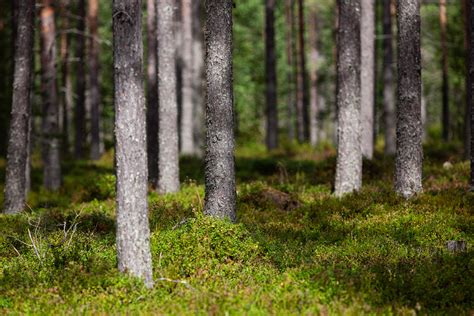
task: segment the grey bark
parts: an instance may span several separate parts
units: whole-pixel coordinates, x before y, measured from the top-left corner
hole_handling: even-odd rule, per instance
[[[76,89],[75,126],[75,157],[78,159],[84,158],[85,145],[86,141],[86,116],[85,99],[86,77],[85,68],[85,21],[86,17],[85,10],[85,0],[78,0],[78,24],[77,26],[78,32],[76,45],[78,62],[77,63]]]
[[[375,15],[374,0],[361,0],[361,81],[363,83],[361,86],[361,146],[363,156],[368,159],[372,159],[374,150],[374,108],[375,76]]]
[[[384,119],[385,131],[384,135],[385,145],[384,149],[385,155],[391,156],[396,154],[396,119],[395,96],[393,84],[394,84],[393,53],[393,42],[391,0],[383,0],[383,67],[382,71],[383,81],[383,99]]]
[[[90,155],[92,160],[97,160],[101,157],[103,148],[101,133],[101,101],[99,77],[100,75],[99,47],[98,21],[99,7],[99,0],[88,0],[88,24],[90,37],[89,40],[89,56],[88,60],[89,64],[89,94],[91,109],[91,150]]]
[[[404,197],[409,198],[422,191],[422,162],[423,158],[422,143],[421,98],[421,91],[422,87],[421,78],[420,24],[420,0],[399,0],[397,4],[398,48],[398,74],[397,135],[397,145],[395,175],[395,191]]]
[[[295,87],[294,74],[295,69],[294,54],[295,49],[294,34],[294,0],[285,0],[286,18],[286,29],[287,27],[286,36],[287,60],[288,73],[287,71],[288,90],[287,111],[287,127],[288,137],[291,141],[295,138],[295,128],[294,115],[296,103]]]
[[[192,2],[193,28],[193,63],[192,61],[193,69],[193,109],[194,113],[193,117],[194,135],[194,150],[196,155],[202,155],[202,149],[204,146],[203,142],[205,137],[204,132],[204,119],[203,78],[204,60],[203,45],[203,34],[201,22],[201,0],[195,0]]]
[[[266,83],[266,146],[269,151],[278,147],[278,119],[277,96],[277,82],[276,63],[275,30],[275,8],[276,0],[265,0],[265,41],[266,57],[265,61]]]
[[[14,24],[14,71],[11,115],[8,141],[6,173],[4,195],[4,212],[7,214],[15,214],[20,212],[24,209],[27,190],[27,181],[29,146],[30,123],[33,62],[34,24],[35,4],[33,0],[15,2],[13,6]]]
[[[116,155],[115,160],[116,165],[117,187],[117,222],[116,235],[118,266],[119,270],[144,279],[145,284],[149,287],[153,286],[147,199],[147,166],[146,143],[146,110],[143,83],[143,73],[142,68],[143,52],[141,28],[141,0],[114,0],[113,4],[114,70],[114,86]]]
[[[157,2],[157,10],[158,58],[159,116],[158,138],[159,142],[158,167],[158,191],[162,193],[178,192],[180,187],[179,176],[178,109],[176,86],[176,64],[174,28],[174,18],[176,7],[176,0],[162,0]]]
[[[309,121],[310,135],[310,144],[314,146],[317,145],[318,141],[319,126],[318,121],[318,86],[317,65],[319,57],[318,47],[317,32],[317,13],[315,9],[310,10],[309,25],[310,28],[309,33],[309,43],[311,51],[310,52],[310,117]]]
[[[206,52],[205,66],[207,89],[206,112],[206,125],[207,129],[206,138],[205,171],[205,200],[204,213],[211,216],[230,219],[232,221],[236,221],[236,191],[234,150],[235,146],[234,131],[233,86],[232,51],[232,5],[232,0],[206,0],[206,30],[205,34]]]
[[[41,42],[41,73],[43,104],[43,113],[42,124],[44,173],[43,182],[46,189],[51,190],[55,190],[59,189],[61,182],[60,149],[60,145],[59,138],[60,134],[59,125],[59,107],[57,94],[56,77],[56,69],[55,64],[56,60],[55,21],[55,12],[52,4],[52,0],[43,0],[43,5],[40,12],[41,22],[41,30],[40,34]]]
[[[336,196],[340,196],[360,189],[362,182],[362,157],[360,139],[361,130],[360,123],[360,56],[361,52],[360,45],[360,0],[338,0],[339,10],[339,20],[337,48],[337,95],[338,121],[338,141],[335,192]]]

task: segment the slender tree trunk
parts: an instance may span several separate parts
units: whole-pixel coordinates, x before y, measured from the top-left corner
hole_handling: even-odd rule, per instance
[[[98,41],[99,37],[98,32],[98,24],[99,0],[89,0],[88,4],[88,23],[90,36],[89,45],[89,85],[91,109],[91,160],[97,160],[101,156],[103,147],[101,137],[101,102],[99,76],[99,45]]]
[[[288,72],[287,73],[288,87],[287,114],[287,127],[288,137],[291,141],[295,139],[295,132],[294,111],[296,103],[295,89],[294,72],[295,67],[294,56],[294,48],[295,44],[294,39],[294,0],[286,0],[285,4],[286,16],[286,24],[287,28],[286,35],[287,61]]]
[[[79,33],[77,36],[77,58],[78,60],[77,65],[76,88],[76,97],[75,120],[75,157],[78,159],[84,158],[85,145],[86,141],[86,123],[85,92],[86,79],[85,68],[85,18],[86,20],[85,11],[85,0],[78,0],[78,24],[77,28]]]
[[[141,0],[113,0],[114,69],[114,87],[116,155],[115,159],[117,180],[117,229],[116,234],[118,265],[119,270],[144,279],[145,283],[149,288],[153,286],[151,254],[149,241],[150,235],[148,218],[147,189],[146,122],[146,109],[143,85],[142,57],[143,53],[141,26]]]
[[[422,141],[421,100],[421,90],[422,86],[421,77],[420,25],[420,0],[399,0],[397,5],[398,45],[398,95],[397,118],[397,144],[395,182],[395,191],[407,199],[422,191],[422,162],[423,158]]]
[[[439,3],[440,32],[441,34],[442,66],[442,137],[444,141],[448,141],[450,136],[449,133],[450,118],[449,103],[449,92],[448,69],[448,58],[447,35],[447,31],[446,27],[447,22],[446,11],[446,0],[440,0]]]
[[[306,70],[305,49],[304,32],[305,34],[304,7],[304,0],[298,0],[298,21],[299,25],[298,32],[297,59],[297,104],[296,108],[298,141],[301,143],[305,141],[308,137],[308,117],[306,100],[307,102],[306,89],[306,81],[305,74]]]
[[[162,193],[178,192],[180,185],[179,178],[178,109],[176,86],[176,62],[174,28],[174,22],[175,8],[176,4],[174,0],[160,0],[157,4],[157,14],[158,22],[157,26],[158,42],[158,75],[159,97],[159,137],[158,178],[158,191]]]
[[[338,0],[339,10],[338,44],[337,53],[337,84],[338,88],[337,95],[338,119],[338,151],[336,172],[335,191],[336,196],[340,196],[360,189],[362,182],[362,157],[360,139],[361,130],[360,121],[360,56],[361,52],[360,41],[360,0]]]
[[[11,116],[8,141],[6,175],[4,197],[4,212],[8,214],[13,214],[21,212],[24,208],[27,189],[26,184],[26,176],[29,151],[29,138],[30,128],[29,128],[31,108],[31,93],[32,87],[34,28],[35,0],[27,0],[14,3],[13,7],[14,25],[14,72],[12,102]]]
[[[473,102],[474,100],[472,96],[474,91],[474,18],[474,1],[470,0],[470,4],[467,9],[468,15],[467,21],[469,21],[468,43],[469,49],[468,69],[469,83],[469,89],[467,93],[468,94],[469,108],[468,112],[470,113],[470,150],[471,172],[471,180],[470,182],[471,186],[470,188],[471,192],[474,191],[474,107]]]
[[[310,56],[310,117],[309,121],[310,125],[310,142],[313,146],[317,145],[318,141],[318,132],[319,128],[318,119],[318,93],[317,66],[319,55],[318,49],[317,30],[317,13],[315,9],[312,9],[310,13],[309,22],[309,43],[311,51]]]
[[[192,0],[182,0],[181,16],[182,34],[183,38],[182,45],[182,50],[181,54],[182,58],[182,96],[181,119],[181,153],[189,155],[195,154],[193,128],[193,49],[192,4]]]
[[[372,159],[374,150],[374,102],[375,80],[375,15],[374,0],[361,0],[361,50],[361,82],[364,82],[361,86],[361,144],[363,156],[368,159]]]
[[[383,70],[382,68],[383,76],[383,106],[384,110],[385,140],[385,147],[384,149],[385,155],[390,156],[395,155],[396,151],[396,118],[395,97],[393,84],[394,84],[393,53],[392,11],[391,13],[392,0],[383,0]]]
[[[271,150],[278,147],[278,119],[277,96],[277,83],[275,41],[275,0],[265,0],[265,35],[266,61],[265,65],[266,77],[266,118],[267,122],[266,131],[266,141],[267,149]]]
[[[465,87],[466,99],[465,107],[464,128],[464,156],[467,161],[470,156],[470,147],[471,139],[470,135],[471,131],[470,132],[471,101],[472,97],[470,89],[471,87],[469,72],[470,45],[470,8],[467,3],[467,2],[471,0],[462,0],[462,6],[464,22],[465,29],[464,36],[465,59],[466,67]]]
[[[57,95],[56,78],[56,69],[55,64],[56,60],[55,21],[55,12],[52,4],[52,0],[43,0],[43,4],[40,15],[41,17],[41,55],[42,75],[41,79],[42,83],[43,105],[43,120],[42,124],[43,136],[44,182],[45,188],[49,190],[58,190],[61,184],[61,176],[59,138],[60,133],[59,128],[59,108]]]
[[[207,87],[206,118],[207,127],[206,140],[207,145],[205,159],[205,200],[204,213],[211,216],[230,219],[232,221],[236,221],[236,189],[234,151],[235,144],[234,135],[234,127],[233,90],[232,84],[233,80],[232,57],[232,0],[206,0],[206,32],[205,36],[206,48],[206,59],[205,63]]]
[[[204,133],[204,120],[203,87],[203,67],[204,63],[203,44],[203,33],[201,23],[201,0],[194,0],[192,3],[193,45],[193,54],[192,52],[193,59],[192,63],[193,71],[193,104],[194,118],[193,122],[194,130],[194,150],[196,155],[202,155],[202,149],[204,146],[203,142],[205,137]]]
[[[69,1],[63,0],[61,3],[61,24],[63,32],[61,32],[60,39],[60,48],[61,70],[62,70],[61,77],[61,82],[62,84],[60,93],[61,97],[60,100],[62,111],[62,150],[65,155],[69,155],[70,143],[70,114],[72,110],[73,99],[72,88],[72,79],[70,73],[69,50],[70,52],[70,37],[67,31],[70,27],[69,18],[67,15],[70,5]]]

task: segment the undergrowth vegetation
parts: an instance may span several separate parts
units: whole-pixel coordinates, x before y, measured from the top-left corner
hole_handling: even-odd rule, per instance
[[[149,198],[151,243],[156,287],[148,291],[140,281],[119,274],[116,268],[114,214],[114,181],[111,153],[97,164],[85,161],[65,164],[64,186],[58,193],[47,193],[39,187],[41,172],[37,162],[33,171],[33,188],[29,198],[30,210],[19,216],[0,215],[0,313],[82,314],[111,313],[152,314],[276,314],[280,315],[323,314],[468,314],[474,311],[474,195],[467,192],[468,164],[454,158],[460,156],[454,148],[427,146],[424,170],[424,193],[410,201],[403,200],[392,192],[393,161],[378,154],[373,161],[364,161],[364,187],[361,192],[338,199],[331,195],[335,164],[335,152],[330,146],[321,145],[317,150],[286,144],[278,151],[268,155],[257,145],[244,147],[237,152],[238,207],[238,225],[201,216],[204,198],[202,160],[184,157],[181,162],[183,189],[179,194],[160,196],[151,192]],[[445,248],[449,240],[465,240],[468,246],[465,252],[452,253]],[[0,173],[4,174],[4,164],[0,161]]]

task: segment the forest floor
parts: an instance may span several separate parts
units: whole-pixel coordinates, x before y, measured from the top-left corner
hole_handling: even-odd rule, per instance
[[[41,171],[37,156],[34,162],[32,191],[29,197],[30,210],[19,216],[0,215],[0,314],[90,314],[127,313],[134,314],[287,315],[342,314],[474,314],[474,194],[467,192],[469,164],[459,160],[460,153],[456,146],[430,144],[425,147],[423,194],[409,201],[399,198],[392,191],[393,160],[385,159],[379,150],[373,161],[364,161],[364,186],[361,192],[338,199],[331,195],[335,169],[335,150],[329,146],[321,146],[316,150],[303,146],[286,145],[279,151],[269,154],[260,145],[244,146],[237,151],[238,225],[201,217],[204,193],[202,160],[187,157],[181,160],[182,190],[179,194],[162,196],[151,193],[149,199],[151,242],[155,280],[155,288],[149,291],[138,281],[119,274],[116,268],[114,221],[114,182],[111,151],[99,162],[69,160],[64,163],[64,186],[59,193],[48,193],[40,188]],[[467,251],[452,253],[445,248],[449,240],[467,241]],[[5,162],[0,160],[0,179],[4,179]]]

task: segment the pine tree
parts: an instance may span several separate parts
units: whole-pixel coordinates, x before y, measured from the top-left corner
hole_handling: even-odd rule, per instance
[[[393,53],[392,11],[392,0],[383,0],[383,67],[382,71],[383,81],[383,97],[384,119],[385,130],[384,137],[385,143],[384,154],[390,156],[395,155],[396,151],[396,119],[395,96],[393,84],[394,84]]]
[[[275,40],[275,8],[276,0],[265,0],[265,43],[266,57],[265,61],[266,83],[266,145],[269,150],[274,149],[278,147],[278,120],[277,97],[277,82]]]

